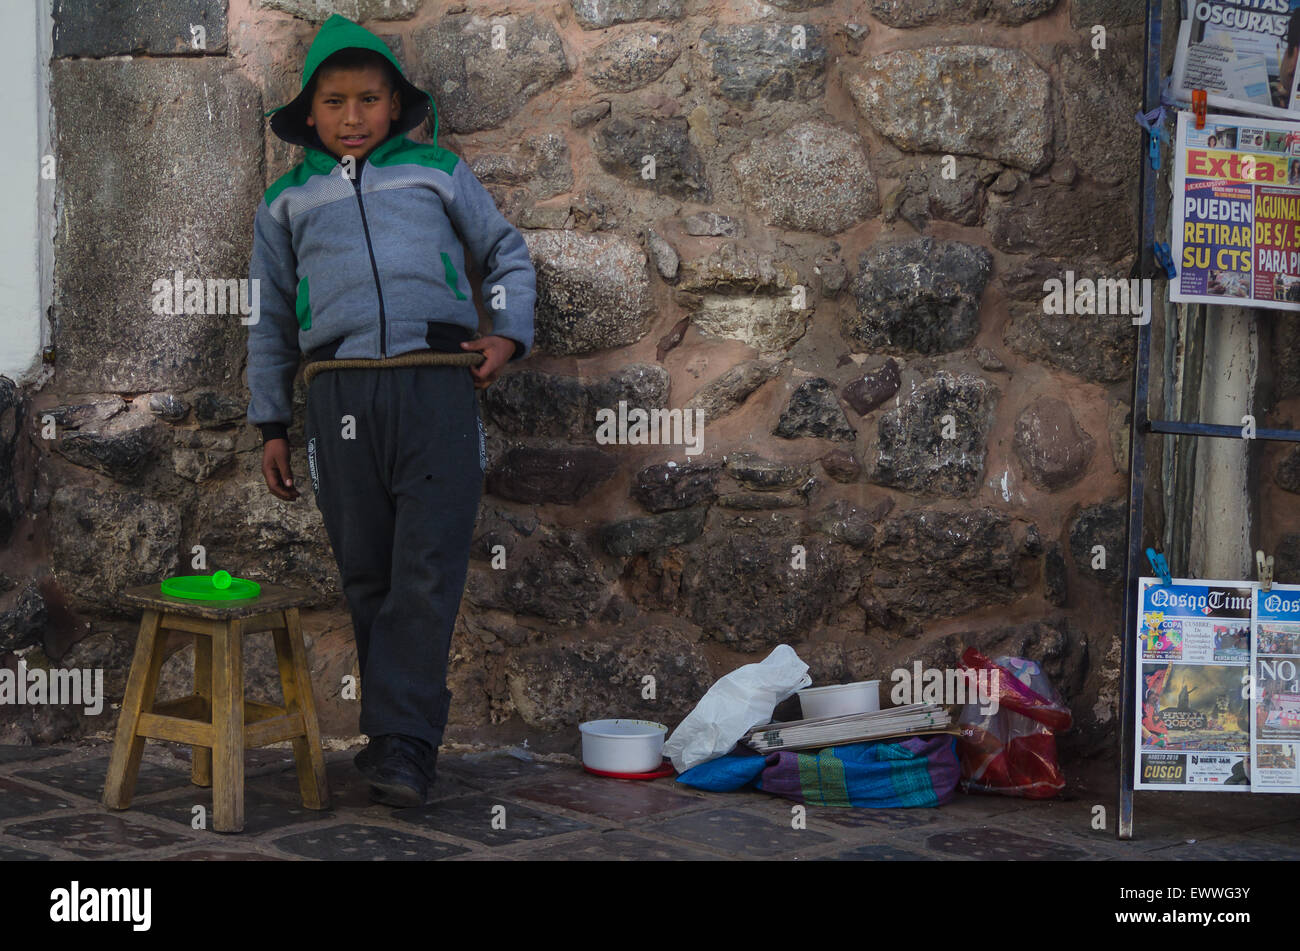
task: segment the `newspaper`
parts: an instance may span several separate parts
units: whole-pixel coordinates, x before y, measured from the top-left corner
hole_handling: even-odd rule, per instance
[[[1169,284],[1171,301],[1300,310],[1300,124],[1224,115],[1208,115],[1203,129],[1196,130],[1193,115],[1179,112],[1175,148],[1172,254],[1179,276]]]
[[[1195,0],[1185,4],[1171,81],[1173,95],[1184,102],[1190,102],[1193,89],[1205,89],[1209,107],[1280,119],[1300,108],[1297,98],[1296,39],[1300,34],[1300,22],[1289,8],[1289,0]]]
[[[1250,704],[1248,688],[1253,600],[1253,586],[1243,582],[1176,579],[1167,587],[1156,578],[1140,578],[1139,585],[1137,696],[1136,789],[1250,791]]]
[[[1254,632],[1251,656],[1251,669],[1254,675],[1251,685],[1254,713],[1251,719],[1251,773],[1253,790],[1265,792],[1300,793],[1300,771],[1297,767],[1297,751],[1300,747],[1300,586],[1275,585],[1269,591],[1257,590],[1255,599]]]

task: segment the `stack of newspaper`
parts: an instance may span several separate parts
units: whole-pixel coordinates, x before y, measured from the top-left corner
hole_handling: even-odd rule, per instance
[[[786,722],[775,722],[753,728],[744,738],[746,743],[758,752],[820,748],[834,745],[924,733],[955,732],[948,710],[943,707],[928,702],[890,708],[882,711]]]

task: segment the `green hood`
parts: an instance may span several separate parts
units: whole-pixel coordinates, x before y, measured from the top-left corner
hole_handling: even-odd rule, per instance
[[[402,110],[399,118],[391,125],[389,136],[405,134],[418,126],[428,115],[433,117],[433,142],[437,142],[438,118],[432,97],[406,79],[401,66],[385,43],[372,33],[346,17],[334,14],[326,20],[316,35],[305,60],[300,94],[292,101],[266,113],[271,119],[271,128],[280,139],[293,144],[327,152],[315,129],[307,125],[306,119],[310,112],[310,103],[306,87],[324,60],[338,51],[349,48],[362,48],[382,54],[397,69]]]

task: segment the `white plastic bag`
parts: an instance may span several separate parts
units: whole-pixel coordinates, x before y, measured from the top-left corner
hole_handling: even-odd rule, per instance
[[[808,667],[789,645],[780,644],[763,661],[743,666],[725,675],[713,684],[689,715],[682,721],[665,743],[664,752],[671,760],[678,773],[728,753],[752,727],[770,722],[775,706],[797,691],[811,684]]]

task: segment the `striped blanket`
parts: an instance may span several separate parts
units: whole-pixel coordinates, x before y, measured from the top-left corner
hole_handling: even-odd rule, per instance
[[[894,741],[856,743],[803,752],[783,751],[763,755],[747,751],[734,752],[691,768],[678,776],[677,783],[712,791],[732,791],[748,786],[809,805],[883,808],[936,806],[952,800],[960,775],[954,735],[932,734]]]

